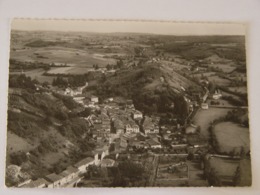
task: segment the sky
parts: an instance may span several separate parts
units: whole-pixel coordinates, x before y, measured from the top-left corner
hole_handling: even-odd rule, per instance
[[[246,25],[242,23],[210,23],[202,22],[198,23],[190,22],[177,22],[163,21],[159,22],[153,21],[143,21],[103,20],[59,20],[55,19],[51,20],[43,19],[13,19],[10,27],[14,30],[25,30],[32,31],[36,30],[53,31],[69,31],[92,32],[106,33],[119,32],[124,32],[147,33],[169,35],[245,35],[246,31]]]

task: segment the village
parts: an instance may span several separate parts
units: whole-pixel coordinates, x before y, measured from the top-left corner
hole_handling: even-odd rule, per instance
[[[92,165],[102,168],[109,168],[117,166],[121,156],[126,156],[130,160],[147,153],[154,159],[153,169],[154,172],[149,179],[149,185],[155,185],[160,186],[160,181],[169,180],[167,174],[174,175],[174,182],[188,182],[188,180],[199,180],[202,185],[208,185],[206,179],[202,177],[189,179],[189,175],[193,172],[203,172],[203,168],[198,170],[191,171],[189,167],[197,163],[199,164],[203,163],[202,156],[208,152],[208,144],[206,140],[201,138],[197,126],[191,123],[183,125],[178,124],[174,125],[160,124],[160,116],[146,116],[135,108],[132,100],[121,100],[123,98],[111,97],[100,103],[97,96],[86,97],[83,92],[83,89],[88,87],[88,82],[84,86],[72,89],[68,87],[63,90],[59,89],[48,89],[48,94],[52,90],[66,96],[72,97],[74,101],[81,105],[83,110],[87,108],[91,109],[92,114],[84,118],[88,123],[94,140],[96,141],[96,148],[93,152],[92,156],[81,160],[75,164],[68,167],[59,174],[53,173],[45,176],[36,180],[27,180],[19,184],[18,187],[36,187],[40,188],[45,187],[51,188],[62,187],[74,187],[84,181],[84,176],[88,171],[88,167]],[[185,97],[188,107],[190,113],[186,121],[199,109],[205,110],[209,108],[206,102],[209,92],[208,91],[199,99],[193,99],[193,101],[186,96]],[[214,99],[219,99],[222,95],[216,91],[211,98]],[[43,86],[37,85],[36,91],[47,90]]]

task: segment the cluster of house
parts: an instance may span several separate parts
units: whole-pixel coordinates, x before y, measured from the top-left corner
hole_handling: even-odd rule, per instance
[[[63,90],[59,88],[54,91],[57,92],[63,95],[69,96],[73,97],[73,100],[82,105],[85,107],[95,107],[95,103],[96,105],[99,101],[99,98],[93,95],[87,98],[83,91],[87,86],[88,88],[88,82],[86,82],[84,86],[79,87],[75,88],[67,87],[67,88]]]
[[[66,88],[64,92],[64,96],[65,95],[73,96],[82,95],[83,91],[83,89],[87,87],[88,86],[88,82],[86,82],[84,86],[78,87],[74,89],[73,89],[69,87]]]
[[[89,124],[92,128],[91,132],[93,136],[97,141],[105,138],[112,139],[117,138],[126,133],[131,133],[135,134],[140,132],[140,129],[138,123],[139,120],[142,119],[142,113],[134,109],[124,109],[124,110],[116,108],[112,108],[111,106],[104,106],[100,105],[99,114],[92,114],[86,118],[85,118],[89,123]]]
[[[94,138],[100,140],[104,138],[108,138],[111,140],[122,137],[124,135],[128,135],[133,134],[133,136],[140,133],[145,135],[154,134],[159,134],[159,123],[160,117],[150,116],[152,117],[145,116],[139,111],[134,108],[134,107],[130,105],[122,109],[118,105],[114,104],[107,104],[104,106],[100,105],[100,114],[96,115],[93,114],[86,118],[89,122],[92,127],[93,127],[92,132]]]
[[[104,149],[105,148],[101,148],[95,150],[93,157],[87,157],[78,162],[72,166],[67,167],[65,170],[58,174],[54,173],[52,173],[36,180],[32,181],[33,180],[28,180],[19,185],[18,187],[25,188],[51,188],[70,187],[75,187],[81,181],[82,177],[83,174],[87,172],[90,165],[94,165],[102,167],[111,167],[116,166],[116,164],[115,160],[107,158],[105,158],[109,153],[108,148]]]
[[[212,98],[215,100],[217,100],[221,98],[222,96],[222,94],[220,90],[218,89],[217,88],[213,94],[212,93]],[[208,109],[209,107],[208,103],[206,103],[207,98],[209,94],[208,90],[206,95],[205,93],[206,98],[205,99],[201,105],[201,108],[204,109]]]
[[[136,134],[125,134],[122,136],[113,140],[114,141],[110,144],[114,145],[114,150],[111,152],[117,153],[121,153],[127,151],[134,151],[140,149],[153,149],[162,148],[162,146],[160,140],[161,140],[160,136],[159,136],[155,134],[145,135],[143,133],[140,133]]]
[[[159,132],[159,123],[160,119],[159,117],[151,116],[152,117],[145,116],[143,123],[143,129],[145,134],[158,134]]]
[[[108,114],[111,119],[114,131],[114,132],[116,135],[120,135],[124,133],[139,133],[140,131],[139,123],[140,121],[143,117],[142,113],[138,111],[133,108],[125,108],[124,110],[111,108],[109,109],[108,110]]]

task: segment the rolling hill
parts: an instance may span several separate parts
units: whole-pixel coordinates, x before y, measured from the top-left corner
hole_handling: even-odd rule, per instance
[[[9,95],[7,137],[8,141],[7,143],[6,166],[11,165],[15,165],[20,166],[22,171],[26,172],[30,178],[37,178],[52,172],[60,172],[69,165],[74,163],[83,157],[85,153],[92,150],[95,146],[94,142],[89,134],[89,127],[87,122],[78,116],[76,111],[79,107],[72,99],[58,94],[42,92],[27,89],[17,88],[11,88],[9,91]],[[16,182],[22,182],[8,179],[6,185],[12,185]]]
[[[132,99],[134,103],[136,108],[146,113],[159,112],[173,112],[178,115],[182,114],[186,108],[186,104],[183,98],[183,89],[194,88],[200,88],[197,84],[189,80],[176,72],[174,72],[170,65],[161,65],[157,63],[147,62],[141,65],[129,68],[124,68],[116,72],[116,74],[109,76],[103,76],[96,85],[90,88],[95,89],[97,95],[102,98],[106,98],[110,96],[121,96],[127,99]],[[174,112],[171,110],[170,106],[174,104],[175,106]]]

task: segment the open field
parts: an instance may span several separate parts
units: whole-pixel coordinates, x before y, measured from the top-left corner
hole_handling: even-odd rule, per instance
[[[228,86],[231,82],[227,79],[222,78],[216,75],[212,76],[209,76],[208,79],[209,81],[214,83],[218,85],[219,86]]]
[[[173,157],[171,156],[161,156],[159,160],[157,171],[156,180],[179,180],[188,179],[188,167],[186,163],[180,158]]]
[[[229,73],[236,69],[236,66],[232,63],[225,64],[219,63],[214,64],[210,65],[210,67],[218,68],[222,70],[223,72],[228,73]]]
[[[240,186],[251,186],[251,181],[252,183],[251,178],[252,178],[251,167],[251,160],[245,159],[244,159],[240,161],[240,173],[241,177],[240,182]]]
[[[208,186],[208,184],[204,177],[203,173],[203,169],[201,169],[200,164],[199,162],[191,161],[187,161],[183,159],[179,159],[175,157],[171,156],[160,156],[160,158],[158,166],[157,174],[155,182],[155,186],[169,187],[180,186]],[[181,171],[180,171],[176,169],[172,174],[168,169],[169,166],[175,165],[183,161],[184,161],[185,167],[186,168]]]
[[[34,148],[36,146],[34,146],[30,143],[29,143],[24,139],[18,136],[10,131],[7,131],[7,152],[11,154],[12,153],[18,152],[19,151],[23,151],[27,152]],[[12,140],[12,142],[9,141]]]
[[[40,68],[36,69],[27,71],[24,71],[24,74],[27,76],[31,77],[31,79],[35,79],[42,83],[48,81],[46,82],[52,83],[52,82],[55,77],[51,76],[47,76],[43,75],[45,72],[46,71]],[[13,74],[22,74],[19,72],[10,72],[11,76]]]
[[[210,106],[211,105],[211,101],[215,102],[219,102],[219,105],[216,106],[234,106],[231,104],[226,100],[220,99],[216,100],[212,99],[208,99],[207,102],[209,105]]]
[[[188,179],[188,169],[186,164],[184,165],[180,165],[175,167],[173,173],[169,172],[168,167],[175,164],[172,163],[170,163],[166,165],[160,165],[159,164],[157,173],[156,178],[156,180],[177,180]]]
[[[200,168],[200,164],[199,162],[195,162],[187,161],[187,163],[189,167],[189,179],[192,180],[201,180],[203,177],[203,169]]]
[[[227,177],[232,177],[234,176],[237,169],[239,165],[239,160],[235,160],[227,159],[216,157],[211,157],[209,160],[209,164],[210,168],[213,168],[216,172],[217,176],[224,178]]]
[[[164,64],[166,64],[170,66],[171,67],[176,70],[180,70],[184,68],[190,68],[190,66],[182,64],[178,62],[173,62],[165,60],[160,61]]]
[[[211,46],[216,47],[236,47],[237,45],[237,43],[223,43],[221,44],[210,44]]]
[[[242,86],[238,87],[228,87],[230,91],[242,93],[246,94],[247,92],[247,87],[245,86]]]
[[[216,175],[221,181],[224,186],[226,181],[232,182],[233,181],[235,176],[238,169],[239,167],[239,179],[236,185],[239,186],[251,186],[252,179],[251,170],[251,160],[249,159],[236,160],[217,157],[211,157],[208,161],[208,169],[214,170],[214,171]]]
[[[223,96],[230,96],[234,98],[235,99],[240,101],[242,99],[238,96],[233,94],[223,91],[221,92]]]
[[[216,136],[216,138],[218,142],[219,148],[219,152],[231,152],[233,151],[240,152],[242,147],[244,148],[245,152],[248,152],[250,149],[249,128],[242,127],[234,123],[230,122],[222,122],[215,125],[213,131]]]
[[[209,134],[208,129],[210,125],[210,123],[216,119],[217,119],[226,115],[229,110],[230,112],[230,109],[220,108],[210,108],[207,110],[203,110],[201,109],[197,111],[196,115],[195,115],[193,120],[195,124],[200,126],[201,128],[201,134],[207,138],[208,138]]]
[[[210,56],[204,59],[207,60],[208,60],[215,63],[220,63],[221,61],[221,63],[225,62],[226,63],[230,62],[230,60],[223,58],[216,54],[214,54]],[[215,45],[216,47],[216,44]]]
[[[197,78],[200,78],[201,76],[202,75],[208,77],[212,76],[216,74],[215,72],[205,72],[201,73],[195,73],[191,75]]]
[[[93,71],[93,68],[85,67],[80,67],[74,66],[72,67],[58,67],[52,68],[48,71],[46,72],[49,74],[54,74],[52,75],[59,74],[84,74],[90,71]]]
[[[99,67],[103,67],[107,65],[108,64],[114,64],[115,60],[111,58],[105,58],[102,54],[92,53],[88,51],[62,47],[43,47],[41,48],[32,48],[23,50],[13,51],[11,53],[11,58],[20,61],[30,61],[48,63],[52,63],[73,64],[79,66],[92,67],[94,63],[99,65]]]

